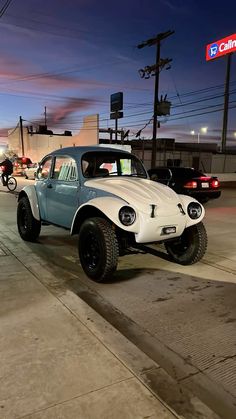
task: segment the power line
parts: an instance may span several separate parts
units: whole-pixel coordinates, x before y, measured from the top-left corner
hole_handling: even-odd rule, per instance
[[[9,6],[12,1],[13,0],[7,0],[4,5],[0,10],[0,18],[4,15]]]

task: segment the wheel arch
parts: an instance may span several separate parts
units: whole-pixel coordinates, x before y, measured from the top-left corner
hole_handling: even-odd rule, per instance
[[[23,188],[20,192],[18,198],[18,202],[23,197],[27,197],[29,201],[32,213],[35,219],[39,221],[41,220],[39,208],[38,204],[38,200],[36,191],[34,186],[32,185],[31,185]]]
[[[100,209],[92,205],[86,205],[81,208],[77,212],[75,215],[71,228],[71,235],[77,234],[82,224],[86,219],[94,217],[98,217],[108,219],[106,220],[111,221]]]
[[[76,212],[73,219],[71,227],[71,235],[78,233],[81,225],[84,220],[91,217],[98,217],[106,219],[118,229],[132,233],[136,233],[138,230],[138,220],[134,221],[136,222],[130,226],[125,226],[120,222],[119,217],[119,210],[128,203],[123,200],[118,198],[108,197],[100,197],[91,200],[79,207]]]

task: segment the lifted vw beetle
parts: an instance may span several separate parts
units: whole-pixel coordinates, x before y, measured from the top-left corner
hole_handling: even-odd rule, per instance
[[[27,186],[21,191],[18,198],[17,219],[18,231],[23,240],[34,241],[39,237],[42,223],[51,224],[70,230],[71,235],[78,234],[78,248],[80,261],[84,271],[89,278],[100,282],[109,279],[117,268],[118,258],[131,245],[157,242],[164,243],[166,249],[173,261],[185,265],[196,263],[204,256],[207,245],[207,236],[205,228],[202,222],[205,212],[203,206],[196,200],[190,197],[177,194],[167,186],[160,184],[149,179],[147,172],[140,160],[129,152],[118,149],[96,146],[91,147],[71,147],[59,149],[45,156],[39,164],[35,184]]]

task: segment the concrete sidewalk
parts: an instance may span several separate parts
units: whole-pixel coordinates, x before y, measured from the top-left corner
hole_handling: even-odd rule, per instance
[[[38,259],[25,243],[20,240],[16,231],[0,222],[0,296],[1,300],[0,311],[0,374],[1,378],[0,393],[0,418],[5,419],[23,418],[36,419],[81,419],[123,419],[154,418],[168,419],[180,417],[153,395],[140,378],[141,371],[158,367],[78,297],[67,290],[59,290],[57,295],[53,294],[39,281],[40,276],[51,275],[42,265]],[[128,365],[131,358],[135,369],[130,370]]]

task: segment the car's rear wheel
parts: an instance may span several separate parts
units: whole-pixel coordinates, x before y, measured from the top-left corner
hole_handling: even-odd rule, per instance
[[[185,229],[182,235],[178,238],[174,240],[166,242],[165,246],[168,253],[174,261],[180,264],[184,265],[188,265],[193,264],[199,261],[204,255],[206,251],[207,245],[207,234],[204,226],[202,222],[198,223]]]
[[[41,227],[41,222],[35,219],[32,213],[30,203],[27,197],[23,197],[19,200],[17,210],[17,224],[19,233],[22,239],[26,241],[35,241],[38,237],[40,233]]]
[[[114,230],[109,222],[105,219],[97,217],[86,219],[79,230],[79,240],[78,244],[80,261],[83,269],[88,277],[95,281],[100,282],[105,281],[110,278],[116,269],[118,261],[119,250],[117,238]]]

